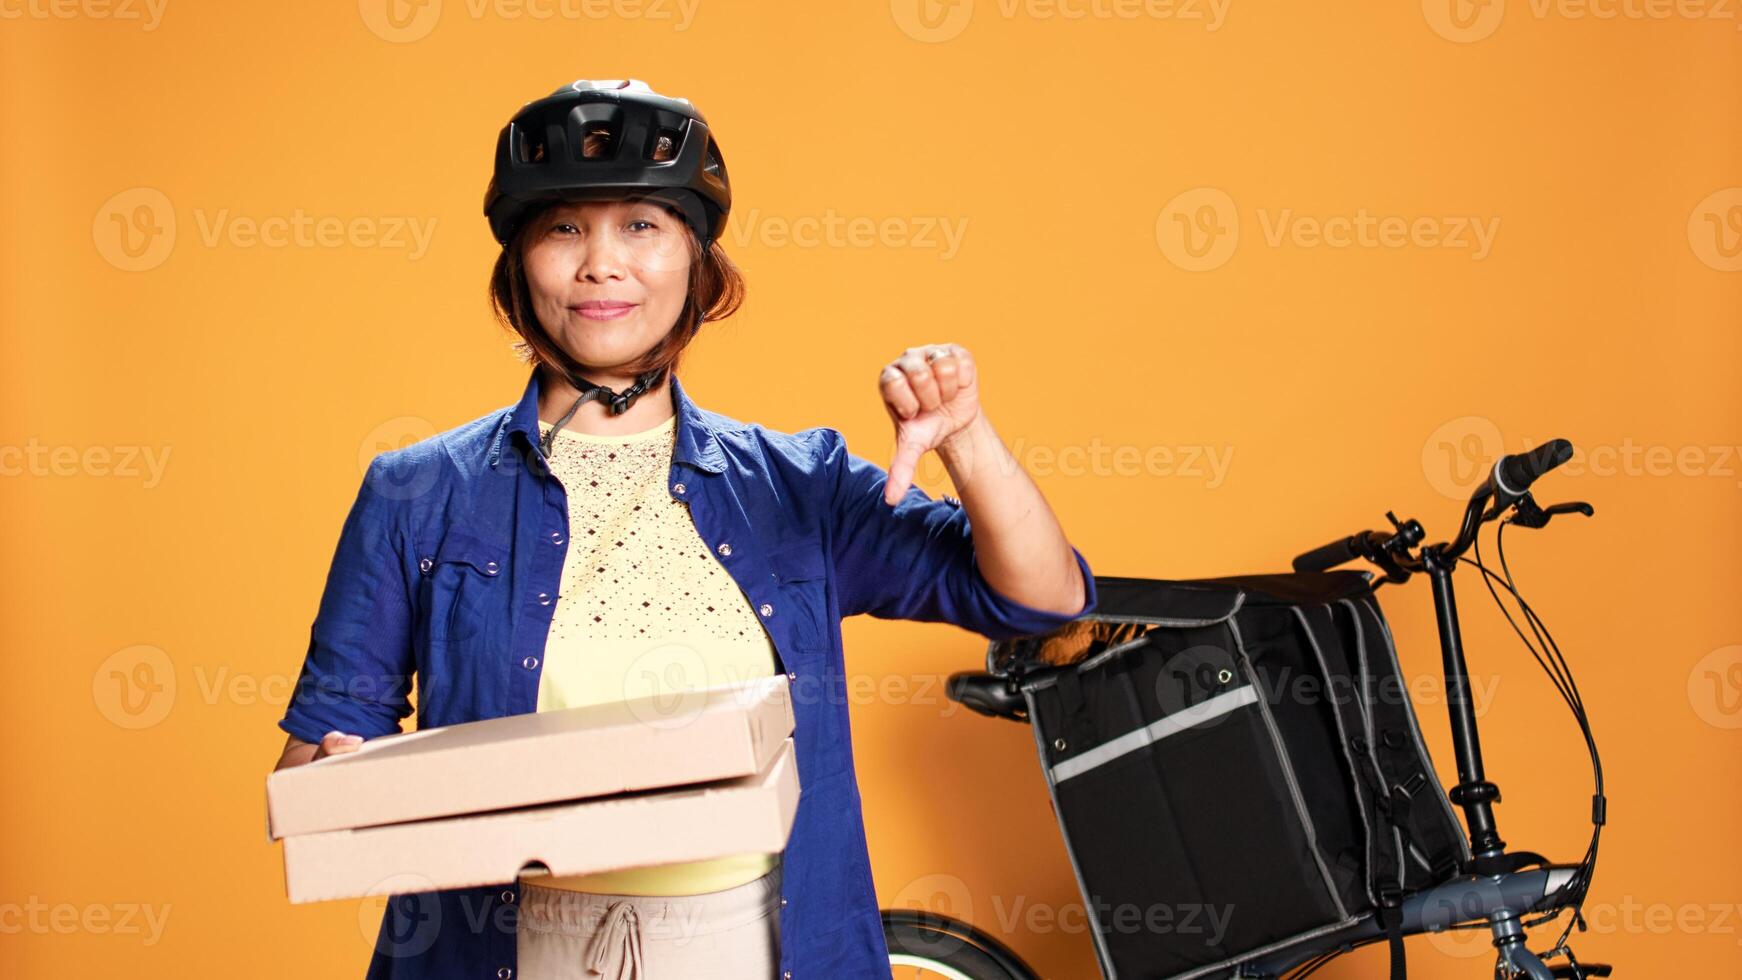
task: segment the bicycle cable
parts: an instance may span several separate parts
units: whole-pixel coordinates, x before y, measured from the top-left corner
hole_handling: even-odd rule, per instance
[[[1294,968],[1295,972],[1287,973],[1282,980],[1304,980],[1323,967],[1346,954],[1385,940],[1384,934],[1374,937],[1355,941],[1345,947],[1340,947],[1321,954],[1308,960]]]
[[[1552,920],[1566,908],[1571,908],[1573,915],[1554,947],[1563,947],[1574,926],[1585,929],[1582,910],[1594,872],[1601,830],[1606,821],[1606,801],[1601,763],[1587,712],[1569,665],[1546,625],[1519,593],[1504,553],[1504,529],[1513,519],[1508,518],[1496,529],[1496,549],[1503,575],[1497,575],[1482,562],[1479,533],[1474,543],[1475,560],[1463,556],[1458,559],[1476,567],[1484,576],[1484,585],[1513,630],[1554,685],[1576,720],[1591,758],[1594,784],[1591,838],[1574,878],[1557,891],[1573,890],[1576,896],[1571,904],[1521,924],[1527,929]],[[1495,588],[1498,581],[1513,598],[1537,642],[1533,644],[1521,629]]]
[[[1341,954],[1341,949],[1329,953],[1321,954],[1305,962],[1293,972],[1289,973],[1283,980],[1304,980]]]

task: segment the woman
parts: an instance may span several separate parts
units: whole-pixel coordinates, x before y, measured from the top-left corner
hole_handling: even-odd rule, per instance
[[[595,875],[526,877],[504,886],[395,895],[387,907],[369,977],[839,978],[889,974],[851,757],[839,619],[852,614],[954,623],[994,638],[1050,631],[1095,607],[1092,572],[980,410],[974,359],[958,344],[914,346],[882,368],[877,385],[898,437],[890,472],[848,452],[839,431],[819,426],[788,435],[700,409],[675,375],[680,356],[703,322],[731,315],[742,297],[743,281],[716,241],[731,204],[723,158],[704,120],[686,100],[665,98],[635,81],[577,82],[523,108],[502,132],[485,211],[502,250],[492,278],[492,302],[533,368],[519,403],[375,460],[345,523],[295,694],[280,725],[290,736],[279,766],[300,764],[400,730],[416,675],[420,729],[786,673],[792,693],[801,800],[786,850]],[[939,453],[961,497],[935,501],[910,482],[924,452]]]

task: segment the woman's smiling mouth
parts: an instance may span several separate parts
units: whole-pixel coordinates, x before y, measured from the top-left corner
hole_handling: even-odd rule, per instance
[[[570,306],[571,310],[586,318],[596,320],[608,320],[618,318],[632,311],[637,304],[611,300],[594,300],[583,302],[575,306]]]

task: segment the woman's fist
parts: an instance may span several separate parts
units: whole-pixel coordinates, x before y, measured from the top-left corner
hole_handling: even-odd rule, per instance
[[[879,390],[895,427],[896,447],[884,498],[889,505],[897,504],[911,485],[920,458],[975,421],[980,413],[973,356],[960,345],[945,343],[908,348],[902,355],[883,368],[879,378]]]

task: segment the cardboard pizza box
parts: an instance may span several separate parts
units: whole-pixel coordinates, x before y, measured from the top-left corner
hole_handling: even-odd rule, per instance
[[[751,775],[694,786],[632,792],[604,798],[285,837],[283,841],[288,896],[292,904],[512,883],[528,865],[543,864],[552,875],[585,874],[643,866],[710,859],[743,853],[778,853],[786,847],[801,793],[792,738],[779,741],[766,767]]]
[[[556,711],[535,712],[391,735],[366,741],[359,750],[272,772],[267,779],[268,839],[273,839],[520,807],[748,776],[762,772],[796,727],[785,673],[732,684]]]

